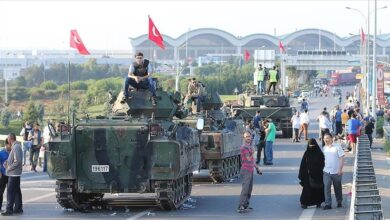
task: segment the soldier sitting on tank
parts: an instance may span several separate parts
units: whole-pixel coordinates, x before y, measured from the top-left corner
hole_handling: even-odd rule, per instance
[[[187,105],[191,106],[193,101],[196,103],[196,112],[199,113],[201,109],[202,102],[204,102],[205,95],[206,92],[205,87],[202,83],[197,81],[196,78],[192,78],[190,79],[189,80],[189,85],[188,83],[187,93],[185,98]]]
[[[125,104],[126,100],[130,99],[129,94],[129,86],[131,86],[136,89],[140,89],[149,90],[152,94],[152,105],[156,105],[157,100],[156,95],[156,91],[155,84],[152,78],[151,79],[152,69],[149,60],[145,59],[144,58],[143,53],[139,52],[138,51],[135,55],[135,62],[132,63],[129,69],[128,76],[126,77],[125,82],[124,95],[122,101],[120,102]]]

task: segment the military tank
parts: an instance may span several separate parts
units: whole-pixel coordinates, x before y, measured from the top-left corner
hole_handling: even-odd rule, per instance
[[[242,119],[228,117],[227,113],[221,110],[223,103],[218,93],[209,93],[206,97],[202,107],[203,110],[202,117],[204,117],[204,128],[202,131],[200,138],[200,149],[201,153],[202,169],[208,169],[210,176],[214,182],[224,182],[233,177],[239,175],[241,163],[240,156],[240,147],[242,144],[243,133],[245,128]],[[194,114],[191,116],[179,121],[184,121],[195,126],[197,118]]]
[[[291,118],[295,112],[295,108],[290,106],[289,100],[286,96],[280,95],[258,95],[249,93],[239,94],[238,101],[238,105],[232,105],[231,110],[236,116],[240,116],[246,121],[253,118],[259,109],[262,118],[271,119],[274,124],[275,124],[277,131],[282,131],[282,137],[287,138],[292,138],[292,127]]]
[[[121,206],[158,206],[164,210],[175,210],[191,195],[192,181],[192,173],[200,167],[200,154],[199,131],[182,122],[172,122],[173,117],[186,118],[186,111],[180,108],[180,94],[172,94],[162,91],[158,91],[158,101],[156,106],[152,105],[150,91],[131,91],[131,99],[121,104],[122,95],[113,99],[112,112],[111,116],[82,120],[73,126],[69,135],[61,135],[56,137],[48,143],[47,155],[48,163],[47,170],[50,177],[56,180],[57,201],[63,208],[70,208],[81,211],[94,207]],[[110,194],[118,193],[119,197],[105,198]],[[143,196],[151,193],[151,198]],[[200,120],[199,129],[202,126]]]

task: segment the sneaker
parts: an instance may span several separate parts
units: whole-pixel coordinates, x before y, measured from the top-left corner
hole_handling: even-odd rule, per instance
[[[253,208],[249,206],[245,208],[245,209],[249,211],[252,210],[253,210]]]
[[[342,204],[341,203],[337,205],[337,208],[343,208]]]
[[[333,208],[329,205],[325,205],[323,208],[323,210],[328,210]]]
[[[244,206],[240,206],[237,210],[238,213],[244,213],[246,210]]]
[[[317,208],[321,208],[321,204],[317,204],[316,207]]]

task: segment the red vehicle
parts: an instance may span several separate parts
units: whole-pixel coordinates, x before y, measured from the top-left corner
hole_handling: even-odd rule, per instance
[[[356,78],[356,74],[358,73],[352,72],[349,70],[347,71],[343,70],[341,71],[336,71],[332,73],[331,78],[330,85],[333,86],[347,85],[349,84],[353,85],[359,82],[358,78],[357,80]]]

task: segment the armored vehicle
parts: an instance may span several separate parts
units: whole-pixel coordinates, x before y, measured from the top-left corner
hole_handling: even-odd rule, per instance
[[[240,94],[238,99],[238,105],[232,106],[232,112],[236,115],[243,117],[246,121],[253,118],[256,115],[256,111],[260,110],[262,119],[272,119],[272,121],[275,125],[278,131],[282,131],[282,136],[285,138],[292,138],[292,127],[291,118],[295,112],[295,108],[290,107],[289,100],[286,96],[280,95],[261,95],[249,94]]]
[[[224,105],[218,93],[212,93],[207,95],[203,104],[202,105],[204,121],[204,128],[200,136],[202,169],[208,169],[211,177],[214,182],[224,182],[233,177],[239,174],[241,164],[240,155],[240,147],[242,144],[242,138],[244,130],[244,122],[240,119],[230,117],[220,108]],[[191,116],[183,120],[194,126],[197,117]]]
[[[56,185],[57,201],[63,207],[82,211],[91,207],[108,206],[156,205],[165,210],[177,209],[191,194],[192,172],[198,170],[200,163],[199,131],[182,122],[172,122],[174,116],[181,118],[186,117],[186,112],[180,108],[180,97],[163,91],[158,91],[158,101],[156,106],[152,105],[150,91],[131,91],[131,100],[121,103],[122,98],[121,94],[113,103],[111,116],[85,120],[73,125],[69,135],[59,135],[49,142],[47,151],[48,165],[48,173],[51,178],[57,179]],[[121,197],[106,198],[105,193],[117,194]],[[151,194],[151,198],[146,199],[144,193]]]

